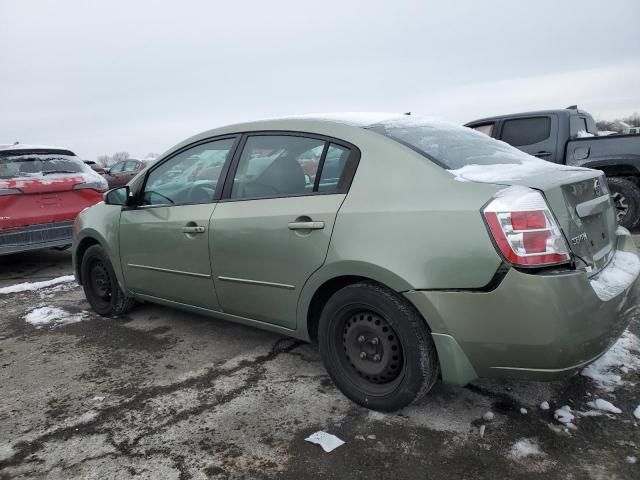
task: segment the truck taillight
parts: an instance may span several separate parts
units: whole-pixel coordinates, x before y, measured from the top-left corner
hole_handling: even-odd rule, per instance
[[[490,203],[482,210],[490,232],[502,256],[509,262],[517,266],[528,267],[539,267],[559,264],[568,262],[570,258],[568,246],[561,231],[544,198],[538,191],[526,187],[512,186],[500,191]]]
[[[22,191],[18,189],[12,188],[0,188],[0,196],[15,195],[22,194]]]

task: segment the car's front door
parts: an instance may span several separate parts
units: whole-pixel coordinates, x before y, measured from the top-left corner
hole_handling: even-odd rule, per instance
[[[320,137],[278,134],[258,134],[248,136],[241,153],[234,162],[225,188],[224,197],[214,212],[210,225],[212,231],[212,269],[219,300],[224,312],[293,329],[296,325],[296,307],[301,289],[313,272],[321,267],[326,257],[334,222],[345,195],[356,158],[355,149]]]
[[[138,207],[122,211],[120,225],[120,254],[125,284],[134,293],[207,309],[218,310],[219,306],[211,274],[209,254],[209,221],[216,207],[216,199],[219,193],[218,180],[221,170],[218,166],[230,160],[236,141],[236,136],[202,143],[187,149],[153,167],[147,175]],[[183,172],[177,176],[173,174],[177,167]]]

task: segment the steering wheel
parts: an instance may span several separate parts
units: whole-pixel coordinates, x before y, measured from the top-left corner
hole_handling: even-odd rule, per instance
[[[189,187],[186,193],[186,197],[189,203],[196,203],[204,201],[212,201],[215,193],[216,187],[216,182],[210,181],[200,181],[195,183]]]

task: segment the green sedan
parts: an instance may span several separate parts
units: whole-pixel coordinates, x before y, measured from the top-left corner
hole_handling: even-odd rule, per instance
[[[73,270],[95,312],[107,316],[123,315],[142,300],[265,329],[317,343],[324,363],[336,386],[354,402],[376,410],[391,411],[406,406],[430,390],[437,379],[462,386],[481,376],[549,380],[569,376],[604,354],[624,331],[635,311],[640,262],[629,232],[618,226],[603,172],[544,162],[476,131],[435,120],[396,114],[337,114],[283,118],[233,125],[204,132],[176,145],[126,186],[105,193],[104,202],[83,211],[74,223]]]

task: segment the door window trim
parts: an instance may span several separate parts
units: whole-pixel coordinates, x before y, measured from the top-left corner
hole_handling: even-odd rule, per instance
[[[157,161],[146,171],[141,185],[137,192],[133,208],[136,209],[147,209],[152,208],[208,204],[217,203],[220,199],[223,186],[226,182],[227,173],[238,148],[242,135],[237,134],[226,134],[218,136],[206,138],[189,144],[173,152],[168,156]],[[190,149],[201,145],[228,139],[233,139],[235,140],[231,147],[227,158],[220,173],[214,194],[211,200],[206,202],[183,203],[176,205],[167,204],[149,205],[142,205],[142,201],[147,181],[151,173],[156,169],[177,156]]]
[[[267,130],[263,131],[256,131],[244,132],[235,152],[226,175],[221,196],[218,200],[220,203],[231,202],[273,199],[277,198],[291,198],[324,195],[346,194],[349,190],[361,157],[360,149],[351,143],[337,138],[315,133],[299,131],[281,130]],[[248,138],[254,136],[282,136],[301,137],[320,140],[325,142],[314,181],[314,191],[300,194],[238,198],[231,198],[233,183],[240,159]],[[350,151],[339,182],[335,191],[327,192],[318,192],[317,189],[328,150],[331,144],[342,146]]]

